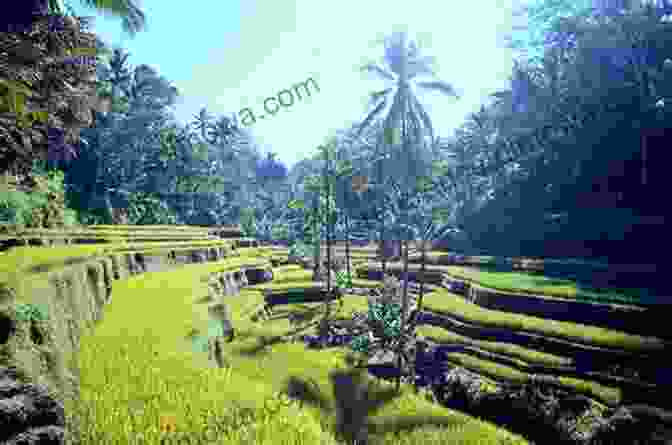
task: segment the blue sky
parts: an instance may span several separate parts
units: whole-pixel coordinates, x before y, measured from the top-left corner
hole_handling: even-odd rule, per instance
[[[422,52],[436,58],[436,69],[439,78],[452,84],[463,96],[458,100],[440,95],[426,94],[420,95],[440,136],[450,136],[470,112],[476,111],[492,92],[507,87],[512,64],[512,52],[505,48],[504,35],[512,30],[512,9],[524,0],[490,0],[486,2],[450,2],[416,0],[412,3],[374,0],[361,1],[269,0],[193,0],[193,7],[188,3],[145,0],[140,4],[148,18],[148,29],[131,38],[124,34],[119,20],[99,15],[95,22],[95,32],[111,45],[119,45],[131,51],[131,65],[145,63],[155,68],[179,89],[181,97],[175,109],[175,117],[184,124],[205,105],[214,115],[237,113],[246,106],[262,112],[264,99],[313,76],[321,90],[248,128],[263,153],[272,150],[290,166],[309,155],[335,131],[362,119],[366,111],[367,93],[386,85],[357,71],[356,67],[365,61],[379,58],[384,47],[372,43],[395,30],[405,29],[419,41]],[[74,4],[78,15],[89,16],[95,13]]]

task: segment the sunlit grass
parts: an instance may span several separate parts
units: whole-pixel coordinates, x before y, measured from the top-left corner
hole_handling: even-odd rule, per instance
[[[229,370],[208,367],[202,353],[195,352],[186,337],[189,331],[207,329],[207,308],[193,303],[194,297],[203,293],[206,285],[200,278],[209,271],[221,269],[221,265],[198,264],[167,272],[148,273],[113,284],[114,302],[106,308],[105,319],[92,334],[83,338],[80,355],[82,400],[76,411],[82,418],[82,444],[111,444],[134,443],[152,444],[179,443],[205,444],[214,443],[247,444],[336,444],[330,415],[307,406],[299,407],[296,403],[273,410],[268,403],[273,395],[282,388],[286,378],[293,375],[311,378],[329,395],[328,372],[336,366],[342,366],[345,350],[312,351],[297,343],[281,343],[260,354],[250,354],[248,349],[256,347],[259,338],[281,335],[290,328],[287,319],[255,324],[243,312],[250,304],[261,303],[263,298],[259,290],[245,289],[236,297],[227,297],[237,335],[236,340],[225,348],[233,367]],[[422,414],[443,416],[451,426],[421,428],[400,434],[388,433],[381,435],[377,443],[406,445],[431,443],[454,444],[526,444],[524,440],[490,424],[427,402],[405,387],[403,397],[378,414],[383,417]],[[365,297],[353,297],[348,307],[366,306]]]
[[[436,326],[419,326],[417,330],[419,334],[439,342],[454,343],[475,346],[483,350],[507,355],[519,359],[525,364],[535,363],[550,366],[566,366],[571,364],[571,359],[556,356],[510,344],[475,340],[454,333]],[[494,379],[510,381],[521,383],[530,381],[530,375],[511,367],[472,356],[467,353],[448,353],[449,361]],[[595,397],[604,402],[611,404],[621,402],[621,393],[619,389],[602,385],[595,382],[561,376],[557,378],[560,384],[573,391]]]
[[[634,335],[599,327],[553,320],[530,316],[487,309],[467,301],[462,297],[442,289],[425,294],[424,306],[430,310],[455,316],[479,324],[492,327],[500,327],[515,331],[527,331],[574,340],[586,344],[608,347],[613,347],[631,351],[661,351],[665,346],[665,342],[657,338]]]
[[[454,352],[447,354],[450,362],[491,378],[495,380],[504,380],[519,383],[526,383],[531,381],[532,375],[517,370],[511,367],[485,360],[463,353]],[[615,405],[621,402],[622,396],[620,389],[578,379],[561,376],[555,378],[559,384],[571,390],[597,399],[611,405]]]
[[[140,243],[126,242],[92,245],[85,244],[62,246],[19,246],[0,254],[0,281],[14,273],[22,272],[36,266],[61,265],[65,260],[74,259],[85,259],[112,253],[131,250],[142,252],[173,250],[179,251],[195,247],[222,247],[231,245],[231,241],[221,240],[214,241],[186,241],[164,242],[144,242]]]
[[[633,304],[645,302],[640,291],[634,290],[605,289],[601,290],[583,288],[572,280],[549,277],[529,272],[513,272],[480,270],[474,267],[460,266],[444,266],[449,274],[457,278],[463,278],[488,288],[511,292],[520,292],[554,297],[571,299],[579,301],[621,304]]]
[[[580,284],[573,280],[549,277],[539,273],[519,271],[498,271],[485,269],[494,263],[494,257],[478,257],[478,261],[486,267],[427,264],[428,269],[442,271],[455,278],[462,279],[484,287],[511,293],[522,293],[534,295],[569,299],[587,302],[611,304],[646,304],[650,302],[650,298],[641,290],[635,289],[605,289],[589,288]],[[438,258],[447,254],[439,252],[427,252],[427,259]],[[401,268],[403,263],[398,261],[389,263],[387,267]],[[372,263],[380,268],[380,263],[375,260],[371,259]],[[412,269],[419,267],[417,261],[412,265]]]
[[[473,346],[486,351],[497,353],[519,359],[526,363],[545,365],[550,367],[557,366],[567,366],[571,365],[573,361],[571,358],[563,357],[526,348],[513,344],[479,340],[474,339],[460,335],[443,328],[435,326],[418,326],[417,330],[420,335],[430,338],[438,342]]]
[[[233,368],[221,369],[210,367],[206,355],[195,351],[187,334],[208,332],[207,305],[194,305],[194,298],[208,292],[201,278],[209,272],[222,269],[222,262],[187,266],[170,272],[150,273],[114,283],[114,302],[105,309],[105,318],[92,335],[83,337],[80,357],[82,393],[82,404],[71,408],[82,416],[83,444],[116,444],[131,443],[158,444],[181,443],[203,444],[218,443],[245,444],[337,444],[332,428],[333,417],[314,408],[291,403],[271,411],[268,404],[290,375],[312,378],[326,394],[330,394],[328,371],[344,365],[345,349],[307,350],[301,343],[278,343],[257,354],[249,353],[259,346],[259,339],[276,337],[287,333],[291,327],[287,318],[255,324],[246,312],[249,307],[263,303],[262,289],[315,287],[310,277],[313,273],[293,266],[274,268],[275,282],[243,289],[238,296],[227,297],[237,337],[225,350]],[[426,293],[425,304],[431,311],[444,312],[489,325],[578,339],[597,345],[617,346],[633,350],[657,349],[663,345],[660,341],[599,328],[494,311],[482,308],[446,291]],[[426,443],[465,444],[525,444],[524,440],[490,424],[425,401],[404,386],[403,396],[376,415],[373,419],[431,413],[450,419],[450,427],[424,427],[400,434],[385,433],[375,443],[408,445]],[[513,345],[473,340],[436,327],[419,327],[421,334],[509,355],[527,362],[554,365],[564,364],[565,359]],[[530,376],[512,368],[465,354],[451,353],[450,361],[494,380],[528,381]],[[561,376],[557,380],[567,387],[611,403],[620,400],[619,389]],[[343,308],[335,315],[346,317],[354,311],[367,310],[367,296],[345,295]],[[243,257],[227,259],[231,267],[250,263],[252,253],[271,256],[271,249],[247,248],[236,251]],[[381,282],[355,279],[355,287],[379,287]]]

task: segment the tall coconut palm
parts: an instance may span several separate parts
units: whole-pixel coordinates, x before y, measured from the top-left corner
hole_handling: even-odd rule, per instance
[[[385,142],[398,145],[399,141],[397,135],[401,132],[402,149],[407,153],[412,149],[412,141],[417,146],[422,139],[425,131],[433,141],[434,133],[431,119],[413,91],[412,85],[426,91],[437,91],[450,96],[459,97],[453,86],[436,78],[436,74],[431,67],[433,60],[429,57],[422,56],[415,42],[409,40],[406,32],[397,32],[385,39],[385,49],[382,64],[370,63],[363,65],[362,71],[374,73],[386,80],[395,83],[395,87],[390,87],[370,93],[370,103],[373,107],[360,126],[361,131],[378,120],[385,112],[384,125]],[[408,306],[408,280],[407,275],[408,265],[408,241],[406,240],[404,252],[404,278],[402,312],[404,314]],[[410,185],[415,182],[414,175],[406,175]],[[432,80],[422,81],[421,77],[427,77]],[[403,316],[401,322],[403,331],[404,323]]]
[[[405,150],[411,150],[410,138],[411,132],[415,142],[422,138],[424,131],[434,140],[434,132],[431,119],[415,93],[413,87],[429,92],[437,91],[450,96],[459,97],[452,85],[437,79],[432,67],[433,58],[422,56],[415,42],[409,40],[406,32],[396,32],[385,39],[385,51],[381,63],[369,63],[362,66],[362,71],[376,74],[384,80],[394,82],[395,86],[370,93],[370,104],[373,108],[360,125],[358,134],[378,122],[383,115],[383,132],[387,143],[398,143],[400,129],[405,132],[402,136]],[[430,80],[420,80],[426,77]]]
[[[385,39],[385,52],[381,63],[367,63],[360,70],[376,74],[384,80],[395,82],[395,87],[390,87],[370,93],[370,104],[373,108],[360,125],[360,132],[368,127],[379,119],[381,115],[386,114],[384,121],[388,141],[394,141],[394,136],[403,120],[409,120],[416,135],[420,136],[422,129],[427,130],[430,138],[434,139],[434,132],[431,119],[413,91],[414,86],[424,91],[431,92],[437,91],[450,96],[459,97],[452,85],[437,79],[432,67],[433,58],[422,56],[415,42],[409,40],[405,32],[397,32]],[[427,77],[431,80],[421,81],[422,77]]]

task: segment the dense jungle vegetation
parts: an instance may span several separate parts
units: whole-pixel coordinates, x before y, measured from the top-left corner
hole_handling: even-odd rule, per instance
[[[253,247],[249,241],[235,255],[225,271],[218,262],[119,280],[114,284],[114,301],[96,332],[85,340],[79,356],[85,397],[77,407],[87,419],[83,422],[85,443],[127,443],[131,429],[164,444],[161,433],[174,433],[178,424],[190,443],[208,443],[211,427],[230,443],[362,443],[370,432],[383,438],[371,443],[526,443],[571,432],[573,444],[669,443],[669,328],[657,322],[669,313],[670,285],[665,273],[669,212],[665,174],[672,101],[672,7],[667,0],[643,3],[632,0],[538,0],[521,11],[527,14],[529,24],[509,36],[509,45],[516,50],[509,88],[492,94],[449,138],[437,136],[437,127],[446,124],[429,115],[419,91],[439,92],[446,100],[460,100],[451,82],[435,78],[431,59],[406,32],[392,32],[385,39],[380,59],[361,66],[362,74],[375,75],[382,88],[370,93],[370,106],[355,124],[326,135],[313,155],[288,168],[274,152],[266,153],[233,114],[214,115],[204,106],[186,125],[173,112],[181,93],[163,73],[148,64],[132,65],[129,50],[110,46],[59,0],[25,2],[25,7],[41,5],[33,19],[0,34],[0,229],[99,226],[93,230],[128,231],[134,225],[241,226],[244,236],[287,248]],[[555,395],[557,401],[585,404],[588,397],[610,405],[610,410],[626,406],[639,420],[658,415],[659,434],[642,421],[636,427],[618,427],[620,410],[595,420],[595,437],[582,438],[582,414],[574,423],[545,423],[547,400],[531,389],[553,383],[570,392]],[[225,292],[237,338],[231,330],[227,356],[236,364],[226,370],[203,368],[206,356],[174,349],[180,331],[196,332],[209,353],[210,305]],[[351,365],[340,350],[346,343],[360,354],[392,349],[396,386],[362,394],[344,370],[328,373],[333,366]],[[117,15],[130,36],[145,31],[145,12],[132,1],[82,0],[82,3]],[[205,272],[237,274],[259,260],[264,278],[246,289],[228,287]],[[362,426],[372,412],[384,405],[396,416],[420,413],[419,408],[431,405],[438,417],[417,415],[402,436],[402,421]],[[38,262],[60,250],[27,246],[3,252],[3,268],[19,277],[15,263],[26,251],[30,261]],[[434,384],[434,400],[410,393],[407,383],[442,379],[465,392],[440,392]],[[277,393],[281,378],[289,380],[290,399],[279,416],[267,409],[265,396]],[[317,335],[293,339],[285,331],[303,319],[317,318],[315,308],[326,308],[315,323]],[[223,406],[241,398],[259,407],[236,419],[222,419]],[[76,49],[96,49],[95,64],[59,63]],[[532,273],[497,268],[529,260]],[[483,301],[487,291],[500,291],[498,308]],[[327,411],[326,382],[333,383],[334,408]],[[144,416],[126,413],[124,407],[155,410]],[[161,416],[159,432],[154,417],[173,407],[180,415]],[[534,259],[544,258],[541,271],[534,273]],[[422,355],[421,346],[434,342],[430,354]],[[203,359],[192,367],[184,357]],[[197,304],[193,292],[207,293]],[[321,382],[313,388],[303,378]]]
[[[343,240],[347,216],[358,236],[371,238],[376,229],[369,222],[384,217],[389,239],[399,236],[403,223],[393,212],[380,212],[381,194],[393,200],[397,188],[390,181],[401,174],[431,177],[436,207],[442,209],[443,236],[452,250],[497,255],[598,258],[621,263],[661,263],[667,254],[660,247],[668,237],[665,224],[669,211],[664,194],[672,70],[668,3],[643,6],[621,2],[607,2],[579,7],[570,2],[546,1],[530,8],[528,34],[512,33],[512,45],[523,50],[515,63],[509,90],[498,92],[463,124],[452,139],[434,137],[430,119],[412,90],[432,88],[454,96],[450,84],[416,82],[416,76],[427,72],[414,43],[391,36],[385,54],[398,88],[372,93],[374,117],[331,136],[334,158],[354,168],[336,177],[336,205],[340,212],[335,237]],[[242,223],[249,235],[262,239],[295,239],[301,231],[302,210],[286,205],[294,199],[313,200],[304,179],[323,174],[324,158],[320,152],[288,169],[271,154],[263,157],[253,139],[232,116],[213,116],[204,108],[187,126],[176,123],[170,111],[180,93],[156,70],[146,65],[129,66],[127,50],[109,48],[86,28],[85,20],[66,15],[54,33],[48,20],[37,21],[29,33],[2,33],[2,111],[0,115],[1,167],[7,182],[1,205],[3,222],[33,226],[112,222],[112,209],[125,209],[130,224],[177,223],[203,225]],[[52,64],[50,60],[70,48],[86,46],[98,48],[97,66]],[[144,14],[129,2],[117,7],[99,3],[122,17],[129,32],[142,32]],[[352,191],[353,180],[367,179],[365,190]],[[45,103],[51,111],[44,121]],[[409,64],[404,72],[397,64]]]

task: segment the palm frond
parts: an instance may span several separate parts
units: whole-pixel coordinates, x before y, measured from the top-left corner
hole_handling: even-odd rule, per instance
[[[428,76],[435,77],[436,75],[435,71],[431,68],[434,62],[434,58],[429,56],[422,57],[418,57],[413,59],[408,62],[408,78],[412,79],[416,77],[425,75]]]
[[[369,127],[371,123],[383,110],[387,106],[387,101],[383,100],[376,108],[369,113],[362,123],[358,126],[358,130],[356,132],[357,137],[361,136],[362,132]]]
[[[385,98],[392,90],[392,88],[387,88],[387,89],[375,92],[370,93],[369,105],[370,103],[371,107],[379,102],[381,98]]]
[[[421,81],[416,83],[417,86],[424,89],[429,90],[439,91],[444,94],[458,98],[460,97],[452,85],[442,81],[437,80],[435,81]]]
[[[361,71],[373,73],[377,74],[382,77],[388,80],[394,81],[395,77],[390,73],[382,67],[374,63],[368,63],[361,67]]]

